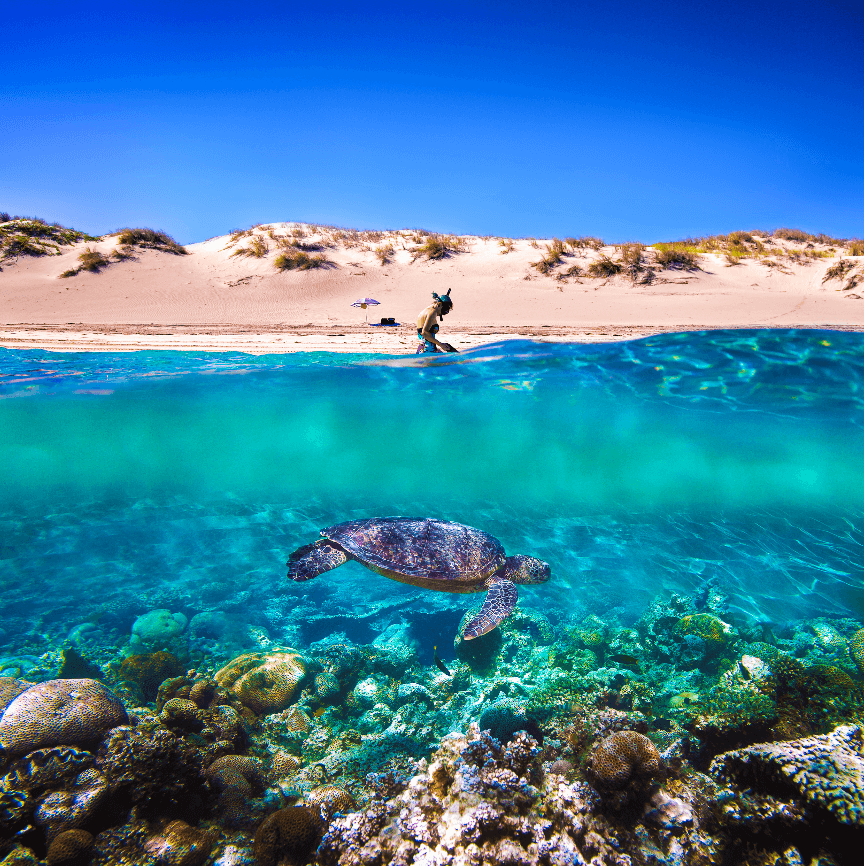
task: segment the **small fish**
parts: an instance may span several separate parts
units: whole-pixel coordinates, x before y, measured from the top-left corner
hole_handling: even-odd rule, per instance
[[[611,656],[611,660],[615,661],[622,665],[622,666],[640,668],[639,659],[629,654],[621,653]]]
[[[452,677],[451,673],[440,658],[438,657],[437,650],[437,646],[433,646],[433,653],[434,655],[433,660],[435,665],[445,674]]]

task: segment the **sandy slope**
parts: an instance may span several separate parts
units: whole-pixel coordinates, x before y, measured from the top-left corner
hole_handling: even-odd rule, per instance
[[[703,255],[700,272],[665,271],[650,285],[638,285],[625,278],[557,280],[530,267],[543,252],[522,239],[505,255],[496,239],[467,238],[467,250],[439,261],[413,260],[410,238],[390,234],[395,251],[392,263],[381,266],[373,249],[385,241],[343,241],[323,252],[334,266],[319,270],[278,272],[273,263],[278,251],[261,228],[271,250],[262,259],[231,256],[250,239],[221,237],[189,246],[188,257],[143,249],[135,260],[116,262],[102,271],[61,279],[58,274],[76,265],[79,253],[87,246],[108,254],[116,245],[116,237],[67,247],[60,256],[21,259],[4,265],[0,277],[0,345],[45,345],[130,348],[138,345],[227,348],[243,346],[249,351],[333,348],[365,342],[369,350],[402,351],[413,348],[412,321],[434,292],[451,287],[455,305],[444,330],[463,335],[461,346],[490,341],[496,335],[619,339],[648,331],[725,327],[836,327],[864,329],[864,300],[834,279],[823,284],[824,273],[836,259],[784,265],[785,273],[750,259],[731,267],[720,256]],[[369,311],[370,322],[389,315],[408,326],[388,332],[363,326],[364,313],[350,304],[365,295],[381,301]],[[565,263],[587,265],[597,253],[569,256]],[[280,235],[296,224],[276,224],[268,228]],[[57,331],[23,326],[63,326]]]

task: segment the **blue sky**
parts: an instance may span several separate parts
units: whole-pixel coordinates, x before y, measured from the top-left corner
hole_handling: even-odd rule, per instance
[[[652,241],[739,229],[793,226],[840,236],[864,236],[864,1],[727,3],[509,3],[242,4],[16,3],[5,10],[1,34],[0,210],[40,216],[100,234],[126,225],[161,228],[187,244],[258,222],[296,219],[362,228],[420,227],[450,232],[515,236],[598,235],[613,241]]]

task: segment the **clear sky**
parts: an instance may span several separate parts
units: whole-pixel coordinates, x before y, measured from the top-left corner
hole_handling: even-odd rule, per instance
[[[0,33],[0,210],[46,218],[99,234],[129,225],[164,229],[186,244],[259,222],[301,220],[361,228],[416,227],[467,234],[546,237],[592,234],[614,241],[652,241],[741,229],[793,226],[840,236],[864,236],[864,0],[727,2],[454,3],[306,3],[241,2],[55,3],[6,3]]]

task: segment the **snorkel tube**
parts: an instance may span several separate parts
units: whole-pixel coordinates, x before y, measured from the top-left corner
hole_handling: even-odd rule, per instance
[[[442,316],[445,315],[452,310],[453,304],[450,294],[451,288],[448,288],[447,292],[443,295],[439,295],[435,292],[431,293],[435,302],[442,304],[442,309],[440,313]]]

